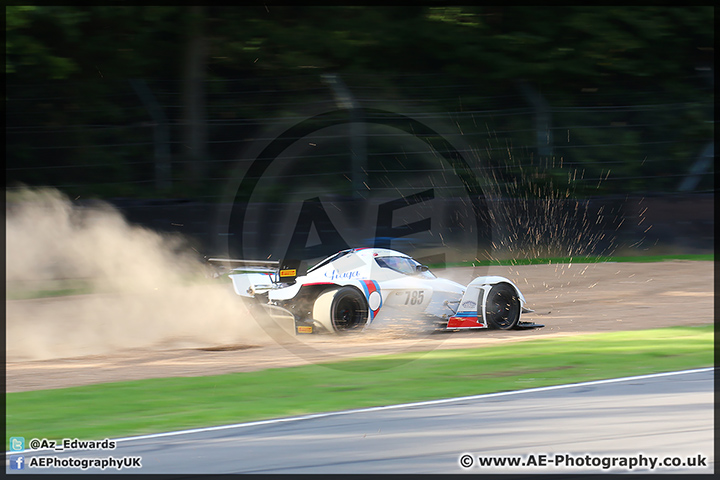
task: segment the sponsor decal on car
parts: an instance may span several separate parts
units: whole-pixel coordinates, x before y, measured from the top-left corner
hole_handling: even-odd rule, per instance
[[[382,296],[380,292],[380,288],[377,281],[369,280],[364,280],[362,283],[368,303],[370,310],[370,322],[372,322],[382,306]]]
[[[360,275],[360,271],[357,270],[345,272],[340,272],[337,270],[333,270],[333,271],[325,273],[325,277],[331,280],[346,279],[348,280],[358,278]]]

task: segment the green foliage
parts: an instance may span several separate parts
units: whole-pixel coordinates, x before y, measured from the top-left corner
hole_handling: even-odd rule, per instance
[[[610,85],[618,81],[632,83],[653,77],[665,84],[683,82],[699,63],[711,62],[714,33],[712,7],[617,6],[613,7],[381,7],[339,6],[208,7],[200,12],[201,32],[188,31],[189,7],[137,6],[60,7],[56,6],[12,6],[6,8],[7,63],[6,72],[21,77],[41,67],[53,78],[88,78],[99,71],[130,76],[178,75],[186,37],[193,34],[205,34],[209,40],[208,65],[223,69],[228,74],[245,72],[282,74],[294,69],[312,68],[365,71],[436,72],[446,66],[469,76],[480,74],[496,81],[524,77],[545,86],[586,81]]]
[[[183,81],[203,73],[202,67],[187,69],[191,39],[201,40],[207,83],[193,95],[208,95],[209,140],[219,144],[210,149],[209,161],[232,157],[238,151],[225,151],[220,143],[231,137],[251,136],[252,129],[216,123],[297,116],[307,107],[329,101],[329,89],[320,79],[320,73],[333,72],[350,79],[352,91],[378,105],[410,100],[421,102],[425,111],[446,112],[526,108],[525,117],[502,115],[492,119],[491,129],[512,132],[515,145],[533,148],[532,111],[515,82],[525,80],[549,101],[551,108],[603,107],[615,104],[681,104],[675,111],[649,112],[634,119],[605,113],[594,118],[553,111],[553,118],[588,126],[572,130],[572,143],[561,153],[567,164],[588,168],[587,177],[595,179],[610,169],[618,175],[641,178],[658,169],[665,178],[659,188],[671,188],[688,168],[687,162],[711,139],[712,93],[710,72],[714,63],[714,9],[706,6],[564,6],[560,7],[474,6],[367,7],[363,6],[261,6],[250,7],[114,6],[6,6],[7,123],[14,128],[52,127],[54,134],[42,143],[61,146],[52,136],[62,137],[65,144],[48,159],[29,134],[7,135],[9,167],[26,169],[11,176],[10,181],[78,184],[77,167],[50,178],[34,167],[83,164],[88,157],[82,146],[105,143],[97,134],[99,127],[125,128],[99,135],[115,144],[133,144],[125,152],[87,160],[92,164],[152,161],[152,130],[147,128],[150,116],[127,84],[132,77],[146,79],[172,125],[172,156],[179,161],[185,154]],[[152,193],[151,167],[124,167],[107,170],[91,168],[85,174],[101,185],[109,175],[124,172],[111,183],[127,183],[141,195]],[[642,189],[641,180],[624,185],[605,183],[609,193]],[[212,178],[227,174],[220,160],[207,169]],[[652,139],[632,125],[647,125],[648,120],[660,124],[651,128]],[[585,146],[614,145],[602,152]],[[257,101],[242,101],[252,92],[257,92]],[[484,132],[482,123],[464,131]],[[207,182],[205,194],[217,188]],[[69,132],[58,127],[78,126]],[[176,172],[179,181],[188,173]]]

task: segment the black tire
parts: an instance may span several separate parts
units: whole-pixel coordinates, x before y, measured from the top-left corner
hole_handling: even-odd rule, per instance
[[[313,317],[329,331],[337,333],[344,333],[362,330],[367,323],[369,311],[366,299],[360,291],[353,287],[344,287],[327,291],[318,296],[313,307]]]
[[[516,327],[519,321],[521,310],[520,301],[514,288],[510,285],[506,283],[500,283],[493,286],[487,297],[485,310],[489,328],[494,329],[508,330]]]

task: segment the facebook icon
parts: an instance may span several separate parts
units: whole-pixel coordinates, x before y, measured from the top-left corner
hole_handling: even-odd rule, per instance
[[[24,467],[24,456],[10,456],[9,462],[10,464],[10,468],[13,470],[22,470]]]

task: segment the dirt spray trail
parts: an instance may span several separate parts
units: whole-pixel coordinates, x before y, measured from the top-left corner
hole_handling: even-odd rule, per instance
[[[52,285],[81,284],[89,294],[26,300],[10,298],[6,303],[6,344],[8,361],[30,360],[100,354],[128,348],[205,346],[223,344],[259,344],[271,341],[263,329],[249,321],[243,302],[226,283],[209,284],[205,279],[209,272],[200,258],[180,237],[164,235],[127,223],[119,212],[104,204],[83,207],[75,205],[59,192],[50,189],[34,190],[27,189],[8,198],[6,210],[6,270],[7,292],[37,291]]]

